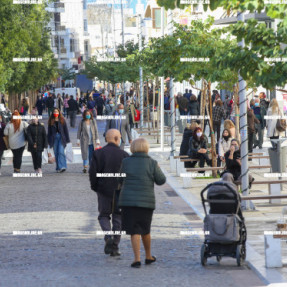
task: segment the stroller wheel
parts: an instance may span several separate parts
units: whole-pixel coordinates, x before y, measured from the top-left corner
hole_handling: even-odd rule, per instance
[[[237,245],[236,250],[236,255],[237,265],[240,266],[242,265],[243,261],[242,247],[241,245]]]
[[[220,262],[222,258],[221,256],[216,256],[217,262]]]
[[[206,250],[206,246],[204,243],[201,248],[201,262],[202,266],[205,266],[207,262]]]

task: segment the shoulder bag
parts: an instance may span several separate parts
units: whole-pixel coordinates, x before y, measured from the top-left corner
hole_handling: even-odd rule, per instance
[[[285,119],[279,119],[281,118],[277,119],[276,128],[277,131],[280,132],[284,132],[286,130],[287,126],[286,121]],[[281,114],[279,110],[278,115],[280,115]]]

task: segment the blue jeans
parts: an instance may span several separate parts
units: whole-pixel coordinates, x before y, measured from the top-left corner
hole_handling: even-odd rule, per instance
[[[94,148],[93,144],[92,144],[88,146],[88,159],[84,160],[83,161],[83,166],[88,166],[88,162],[90,164],[93,154],[94,150]]]
[[[56,170],[67,169],[66,156],[65,157],[64,147],[62,144],[61,139],[61,135],[58,133],[57,133],[54,140],[54,149],[56,164]]]

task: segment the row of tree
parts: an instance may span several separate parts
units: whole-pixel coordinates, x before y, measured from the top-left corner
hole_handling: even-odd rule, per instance
[[[49,13],[45,9],[47,4],[33,4],[29,5],[25,4],[21,5],[15,4],[10,0],[2,0],[0,7],[0,76],[0,92],[6,92],[12,97],[23,92],[35,90],[46,84],[57,77],[58,72],[57,67],[57,62],[51,49],[50,42],[50,32],[47,27],[50,19]],[[29,62],[12,60],[16,58],[39,58],[43,61]]]
[[[287,30],[284,20],[279,22],[276,30],[266,27],[265,23],[260,23],[255,19],[249,19],[245,25],[242,21],[224,28],[213,28],[214,19],[210,18],[206,21],[193,21],[187,26],[175,24],[174,34],[151,39],[148,45],[139,53],[138,46],[130,42],[126,43],[125,47],[119,46],[117,50],[118,57],[126,58],[126,62],[97,62],[97,58],[93,57],[90,61],[86,62],[86,74],[90,77],[96,77],[100,80],[115,84],[126,81],[135,82],[139,80],[139,66],[143,67],[144,79],[154,79],[161,76],[172,77],[178,82],[189,81],[193,84],[197,80],[204,79],[213,83],[218,81],[219,87],[232,91],[238,80],[238,70],[251,89],[260,86],[272,90],[276,86],[283,87],[287,79],[287,62],[266,61],[266,58],[286,58]],[[185,62],[180,60],[184,58],[209,58],[208,62]],[[175,1],[163,1],[165,8],[172,8]],[[238,47],[238,43],[241,39],[245,39],[245,48]],[[221,1],[211,1],[211,7],[218,7],[213,2]],[[273,8],[273,15],[278,16]]]

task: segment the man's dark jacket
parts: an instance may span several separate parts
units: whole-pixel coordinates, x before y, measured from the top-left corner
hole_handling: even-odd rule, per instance
[[[122,164],[122,160],[127,157],[129,157],[129,154],[123,150],[120,149],[120,147],[113,143],[109,143],[101,149],[94,151],[89,172],[90,181],[91,185],[91,189],[104,195],[104,196],[112,198],[114,193],[118,186],[118,178],[114,177],[97,177],[97,173],[119,173]]]
[[[70,99],[69,101],[68,99],[69,111],[78,111],[78,104],[76,100],[72,99]]]
[[[46,104],[47,108],[51,108],[49,109],[54,108],[54,99],[52,97],[48,97],[46,101]]]

